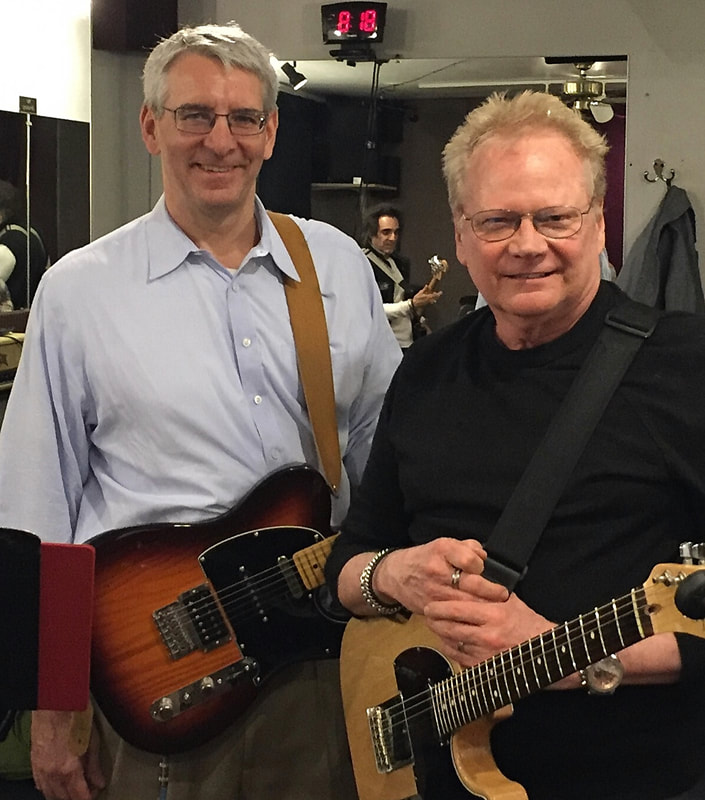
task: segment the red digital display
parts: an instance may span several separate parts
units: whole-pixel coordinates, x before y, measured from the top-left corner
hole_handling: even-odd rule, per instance
[[[342,10],[338,15],[338,20],[336,30],[340,33],[345,35],[349,33],[351,28],[351,22],[352,16],[349,10]]]
[[[375,9],[369,9],[363,11],[360,16],[359,26],[361,31],[368,33],[372,33],[376,31],[377,23],[376,25],[377,13]]]
[[[373,2],[353,2],[346,2],[333,3],[321,6],[324,44],[333,44],[345,42],[381,42],[383,36],[387,3]]]

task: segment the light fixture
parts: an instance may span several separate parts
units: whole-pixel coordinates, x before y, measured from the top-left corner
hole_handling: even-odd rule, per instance
[[[281,65],[281,69],[287,77],[291,86],[295,91],[301,88],[306,84],[308,79],[301,73],[296,70],[296,62],[292,63],[286,62]]]

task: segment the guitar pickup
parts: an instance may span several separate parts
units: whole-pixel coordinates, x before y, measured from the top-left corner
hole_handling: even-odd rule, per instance
[[[303,597],[305,588],[299,577],[291,558],[284,556],[280,556],[277,560],[277,565],[283,576],[292,597],[298,600]]]
[[[228,628],[208,586],[204,584],[180,594],[176,601],[153,612],[152,616],[165,646],[173,660],[177,660],[197,650],[208,652],[220,646],[231,639]]]

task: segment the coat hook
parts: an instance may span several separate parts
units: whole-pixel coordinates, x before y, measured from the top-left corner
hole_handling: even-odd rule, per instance
[[[660,158],[653,161],[653,166],[656,177],[650,178],[648,170],[644,171],[644,178],[649,182],[654,183],[660,180],[664,181],[669,187],[675,175],[674,169],[670,169],[670,174],[668,177],[664,177],[664,163]]]

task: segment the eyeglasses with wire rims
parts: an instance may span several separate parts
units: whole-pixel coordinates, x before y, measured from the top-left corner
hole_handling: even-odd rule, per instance
[[[218,116],[226,118],[230,134],[241,136],[257,135],[262,132],[269,115],[263,111],[250,109],[235,109],[225,114],[220,114],[205,106],[191,105],[182,105],[174,109],[163,107],[163,110],[173,113],[177,130],[187,133],[206,135],[214,128]]]
[[[532,212],[521,213],[504,209],[493,209],[480,211],[470,216],[462,215],[463,219],[470,222],[473,233],[480,239],[487,242],[499,242],[511,238],[519,228],[524,217],[530,219],[536,231],[547,238],[556,239],[567,238],[581,231],[584,216],[591,210],[594,201],[593,197],[585,211],[569,206],[558,206],[542,208]]]

